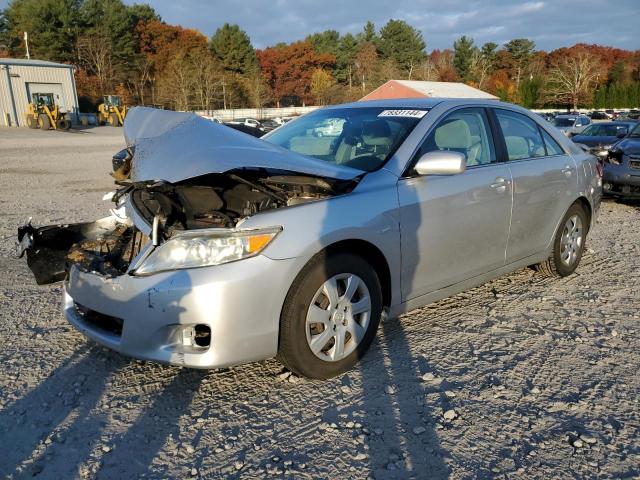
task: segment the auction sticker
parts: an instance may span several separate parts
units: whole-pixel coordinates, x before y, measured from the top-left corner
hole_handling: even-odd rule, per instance
[[[377,117],[400,117],[421,118],[428,112],[425,110],[417,110],[400,109],[396,110],[385,110],[380,113]]]

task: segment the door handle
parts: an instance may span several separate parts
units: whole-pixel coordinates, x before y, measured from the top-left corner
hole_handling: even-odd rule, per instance
[[[568,165],[564,165],[566,166],[561,170],[565,175],[567,177],[571,177],[572,173],[572,167]]]

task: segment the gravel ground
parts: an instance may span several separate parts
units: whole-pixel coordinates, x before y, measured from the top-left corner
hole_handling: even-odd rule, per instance
[[[68,325],[60,313],[60,285],[37,288],[24,261],[12,258],[15,227],[32,215],[36,224],[94,219],[108,211],[100,196],[111,189],[109,157],[122,145],[121,130],[105,127],[70,133],[0,128],[0,363],[0,477],[79,478],[376,478],[638,478],[640,474],[640,310],[640,205],[605,202],[578,273],[561,280],[542,279],[528,268],[384,324],[369,354],[355,371],[329,381],[311,381],[291,376],[274,360],[219,371],[195,371],[132,360],[93,344]]]

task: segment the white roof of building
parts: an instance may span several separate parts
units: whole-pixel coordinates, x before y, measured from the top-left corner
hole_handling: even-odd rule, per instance
[[[423,94],[427,97],[450,98],[470,98],[497,99],[497,97],[488,93],[460,82],[417,81],[407,80],[394,80],[394,81]]]
[[[51,62],[50,61],[38,60],[19,59],[13,58],[0,58],[0,65],[18,65],[23,66],[42,67],[65,68],[74,68],[73,65]]]

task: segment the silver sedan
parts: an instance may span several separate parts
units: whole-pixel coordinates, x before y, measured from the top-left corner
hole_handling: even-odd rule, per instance
[[[27,224],[18,230],[18,255],[25,254],[38,283],[64,282],[64,312],[69,321],[88,337],[125,355],[194,368],[222,367],[275,357],[297,374],[324,379],[347,371],[365,354],[383,317],[390,318],[532,264],[542,275],[565,276],[577,269],[601,201],[601,172],[596,160],[538,117],[514,105],[482,100],[407,100],[362,102],[320,109],[295,120],[258,139],[190,114],[140,108],[131,110],[125,124],[126,149],[114,156],[113,165],[119,188],[110,196],[115,205],[110,216],[91,223],[37,227]]]

